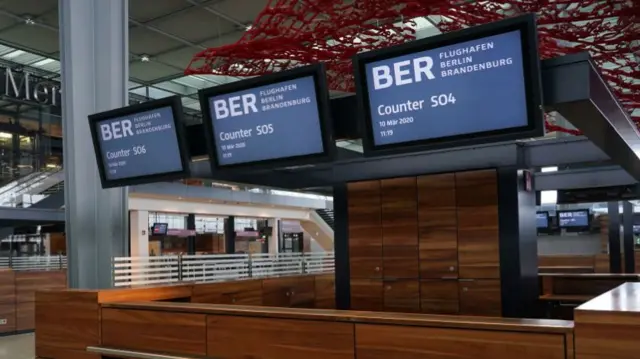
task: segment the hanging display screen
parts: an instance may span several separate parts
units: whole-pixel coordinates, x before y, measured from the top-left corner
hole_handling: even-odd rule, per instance
[[[425,146],[452,142],[456,145],[463,145],[465,139],[470,143],[491,142],[503,139],[514,139],[543,134],[542,129],[540,78],[534,20],[530,15],[456,32],[442,35],[360,55],[355,59],[358,93],[366,129],[365,150],[380,150],[396,147]]]
[[[548,228],[549,226],[549,216],[548,212],[537,212],[536,215],[536,227],[540,229],[543,228]]]
[[[185,144],[181,101],[179,97],[171,97],[96,114],[89,116],[90,127],[103,188],[116,187],[185,178],[189,175],[189,159]]]
[[[585,227],[589,227],[590,221],[590,215],[588,210],[576,210],[572,211],[558,211],[558,222],[560,228]]]
[[[282,164],[295,160],[302,164],[312,159],[327,158],[332,145],[329,127],[328,94],[325,83],[323,66],[316,65],[233,83],[204,90],[200,94],[212,159],[217,167],[226,167],[259,163]]]

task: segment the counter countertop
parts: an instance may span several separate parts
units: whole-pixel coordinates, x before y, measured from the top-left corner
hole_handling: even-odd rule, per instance
[[[567,333],[573,331],[573,322],[556,320],[499,318],[434,315],[374,312],[289,308],[246,306],[187,303],[155,302],[132,302],[130,303],[114,303],[102,304],[103,308],[161,311],[174,312],[263,317],[346,322],[416,326],[492,330],[505,330],[525,332]]]
[[[618,287],[595,298],[575,309],[577,310],[582,311],[624,312],[625,313],[636,313],[640,314],[640,283],[625,283]]]

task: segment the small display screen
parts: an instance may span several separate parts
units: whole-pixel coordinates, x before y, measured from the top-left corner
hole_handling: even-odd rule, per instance
[[[166,235],[168,231],[168,224],[166,223],[154,223],[153,227],[152,228],[152,235]]]
[[[582,227],[589,227],[589,210],[578,210],[575,211],[558,212],[559,225],[561,228]]]
[[[537,213],[536,214],[536,227],[539,228],[548,228],[549,226],[549,218],[548,213],[544,212],[539,212]]]

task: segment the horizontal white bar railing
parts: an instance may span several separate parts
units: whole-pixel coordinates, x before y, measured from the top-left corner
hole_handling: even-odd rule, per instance
[[[16,271],[40,271],[59,270],[67,268],[67,256],[55,255],[57,256],[40,256],[0,257],[0,268],[10,268]]]
[[[312,273],[330,273],[334,271],[334,252],[315,252],[313,253],[246,254],[190,255],[177,255],[154,257],[118,257],[113,259],[113,281],[115,287],[154,285],[152,284],[167,284],[179,282],[192,282],[199,283],[250,278],[260,278]]]

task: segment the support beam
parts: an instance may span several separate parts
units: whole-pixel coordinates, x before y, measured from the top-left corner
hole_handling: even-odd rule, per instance
[[[127,102],[128,72],[128,0],[59,0],[59,13],[63,100],[63,142],[65,165],[65,197],[69,287],[92,289],[112,287],[112,258],[127,255],[128,222],[127,203],[127,191],[123,188],[103,190],[100,181],[87,116],[91,114],[125,106]]]

